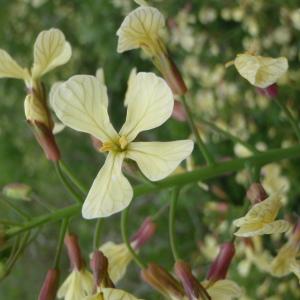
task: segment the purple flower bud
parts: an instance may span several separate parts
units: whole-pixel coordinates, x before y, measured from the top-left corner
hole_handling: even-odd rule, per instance
[[[172,117],[176,120],[180,122],[185,122],[187,119],[187,115],[185,110],[182,104],[182,103],[177,100],[174,100],[174,106],[172,114]]]
[[[252,183],[250,187],[248,188],[247,193],[247,198],[251,201],[252,205],[261,202],[267,198],[268,198],[268,195],[263,187],[260,183],[254,182],[256,183]]]
[[[77,236],[76,236],[73,234],[67,234],[64,241],[67,248],[69,260],[70,260],[72,267],[78,269],[76,270],[81,270],[84,266],[84,261],[81,255],[81,252]]]
[[[137,250],[143,246],[154,234],[156,230],[156,224],[152,221],[153,220],[149,217],[145,219],[145,220],[142,224],[139,229],[133,236],[131,239],[131,241],[133,244],[134,249]]]
[[[275,83],[265,88],[257,88],[258,93],[266,97],[271,98],[277,97],[278,93],[278,85]]]
[[[42,287],[39,294],[38,300],[55,300],[57,292],[59,280],[59,270],[55,269],[49,269],[48,271]]]
[[[207,278],[209,280],[214,282],[218,280],[223,279],[225,278],[231,262],[233,257],[235,254],[235,248],[234,243],[230,242],[226,242],[228,243],[225,243],[220,246],[220,250],[217,257],[216,258],[213,262],[208,273]]]

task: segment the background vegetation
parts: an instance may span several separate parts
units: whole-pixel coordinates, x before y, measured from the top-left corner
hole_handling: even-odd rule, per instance
[[[234,58],[235,54],[253,48],[265,56],[287,56],[290,66],[288,75],[280,81],[280,98],[287,102],[295,115],[299,117],[300,49],[300,18],[299,3],[295,0],[280,1],[246,0],[237,1],[201,0],[164,1],[148,1],[163,12],[168,19],[165,37],[191,91],[190,99],[194,112],[200,117],[209,120],[261,149],[278,148],[296,144],[296,139],[286,120],[272,100],[263,98],[246,81],[239,77],[234,68],[226,70],[224,64]],[[75,74],[94,74],[99,67],[104,68],[106,81],[109,89],[110,105],[113,121],[118,127],[124,119],[123,101],[130,71],[134,66],[140,71],[153,71],[152,64],[136,51],[120,55],[116,53],[117,41],[116,32],[124,17],[136,4],[129,0],[75,0],[71,1],[53,0],[0,0],[0,47],[6,50],[24,66],[31,66],[33,44],[38,32],[55,26],[64,32],[73,49],[72,60],[66,65],[49,74],[45,80],[48,90],[53,82],[66,79]],[[209,192],[196,186],[186,189],[180,199],[177,221],[177,234],[180,250],[186,260],[192,263],[200,278],[204,278],[208,266],[217,251],[214,245],[229,239],[231,235],[231,221],[240,214],[248,181],[246,173],[239,173],[209,181]],[[63,207],[73,202],[60,184],[52,164],[46,160],[25,121],[23,109],[24,87],[22,82],[7,79],[0,81],[0,187],[12,182],[21,182],[32,186],[36,195],[45,202],[57,207]],[[58,223],[44,227],[16,265],[11,276],[0,283],[0,298],[31,300],[36,298],[46,271],[52,262],[59,228]],[[253,266],[244,278],[241,270],[244,257],[236,257],[229,276],[244,287],[249,299],[299,299],[300,294],[297,280],[292,276],[279,280],[266,276]],[[90,185],[103,161],[103,157],[95,151],[88,136],[66,129],[56,137],[65,161],[78,175],[86,185]],[[269,186],[269,193],[279,181],[286,186],[288,200],[284,210],[287,214],[299,215],[299,160],[278,163],[279,176],[270,183],[270,166],[262,174],[262,178]],[[167,237],[167,214],[158,219],[158,230],[156,235],[142,252],[144,259],[155,261],[170,269],[173,263]],[[135,200],[130,219],[131,233],[135,230],[146,216],[153,214],[170,198],[169,191]],[[211,131],[208,126],[198,125],[211,151],[218,159],[225,159],[243,154],[239,148],[227,138]],[[187,124],[172,119],[159,129],[143,135],[143,139],[171,140],[185,138],[190,134]],[[159,298],[146,284],[141,284],[137,267],[133,263],[120,285],[148,300]],[[85,221],[79,216],[72,220],[71,230],[80,236],[80,242],[87,258],[92,248],[94,221]],[[106,221],[103,230],[103,240],[121,241],[119,230],[119,214]],[[16,202],[33,217],[45,211],[37,202]],[[1,200],[0,205],[0,216],[18,218]],[[68,263],[65,254],[63,260],[63,277],[67,275]],[[225,211],[215,204],[216,200],[224,203]],[[196,158],[196,164],[202,165],[203,161],[200,156]],[[284,237],[275,239],[278,246],[282,244]],[[271,253],[275,255],[275,249],[270,249]],[[270,241],[266,239],[266,248]]]

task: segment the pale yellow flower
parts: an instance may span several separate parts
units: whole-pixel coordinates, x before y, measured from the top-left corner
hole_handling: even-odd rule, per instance
[[[111,279],[114,283],[117,283],[125,274],[128,266],[132,259],[132,256],[128,248],[124,243],[120,244],[116,244],[112,242],[107,242],[98,249],[107,257],[109,263],[108,268],[108,272]]]
[[[94,285],[93,278],[92,274],[88,271],[84,269],[80,270],[74,269],[67,278],[59,289],[58,292],[57,296],[59,299],[70,300],[81,300],[85,297],[92,294]]]
[[[80,300],[141,300],[143,299],[139,299],[132,295],[122,290],[111,288],[101,288],[101,291],[99,291],[94,295],[86,297]]]
[[[39,81],[42,76],[53,69],[66,63],[70,58],[72,53],[70,44],[65,39],[64,34],[59,30],[53,28],[49,30],[40,32],[34,44],[34,60],[32,68],[29,70],[20,66],[6,51],[0,49],[0,78],[13,78],[25,80],[25,84],[28,90],[28,94],[25,100],[25,113],[27,120],[33,121],[32,120],[41,122],[49,127],[54,127],[45,107],[43,93],[43,89]]]
[[[281,206],[281,193],[279,192],[272,195],[263,201],[253,205],[245,216],[235,220],[233,223],[236,227],[240,227],[238,231],[234,233],[236,236],[245,237],[249,237],[258,235],[278,233],[286,232],[290,228],[290,224],[284,220],[275,220]]]
[[[78,131],[86,132],[99,139],[103,144],[101,151],[108,152],[106,160],[95,180],[87,196],[82,209],[83,217],[89,219],[109,216],[122,210],[128,206],[133,196],[133,191],[129,182],[122,173],[122,163],[125,158],[134,160],[145,176],[152,181],[158,181],[171,174],[182,161],[192,153],[194,143],[190,140],[184,140],[168,142],[133,142],[140,132],[155,128],[163,124],[171,115],[174,103],[172,92],[164,80],[151,73],[138,73],[135,77],[130,89],[126,121],[118,134],[110,121],[107,111],[108,99],[106,88],[96,77],[85,75],[78,75],[74,76],[64,83],[58,86],[52,95],[51,101],[58,118],[66,125]]]
[[[299,228],[298,231],[293,233],[290,237],[288,241],[278,252],[277,256],[273,260],[270,266],[270,270],[269,271],[271,275],[278,277],[283,277],[293,272],[298,278],[300,281],[300,260],[296,260],[299,256],[300,252],[300,241]]]
[[[238,54],[234,61],[227,64],[227,66],[234,64],[239,74],[247,80],[253,85],[260,88],[266,88],[271,85],[277,82],[279,78],[287,72],[288,68],[288,60],[284,57],[274,58],[255,55],[251,53],[245,53],[243,54]]]
[[[226,279],[222,280],[219,280],[210,285],[209,286],[207,281],[202,283],[205,288],[208,285],[206,289],[212,300],[223,300],[240,299],[240,298],[243,294],[243,292],[241,288],[234,282],[230,280]]]

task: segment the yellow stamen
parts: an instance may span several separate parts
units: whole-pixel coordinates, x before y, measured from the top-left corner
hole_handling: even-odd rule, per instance
[[[99,152],[108,152],[115,149],[116,147],[114,143],[110,142],[105,142],[99,150],[101,151]]]
[[[125,149],[128,144],[128,142],[125,136],[121,136],[119,139],[120,148],[123,150]]]

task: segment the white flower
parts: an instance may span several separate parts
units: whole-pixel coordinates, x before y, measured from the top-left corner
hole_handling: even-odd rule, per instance
[[[143,299],[138,299],[134,296],[122,290],[111,288],[101,288],[101,291],[98,292],[94,295],[86,297],[83,299],[80,300],[141,300]]]
[[[189,156],[193,149],[193,142],[189,140],[184,140],[168,142],[133,142],[140,132],[155,128],[163,124],[171,115],[174,103],[172,92],[164,80],[151,73],[138,73],[130,85],[129,92],[126,96],[128,105],[126,121],[118,134],[110,122],[107,110],[108,104],[108,98],[106,88],[96,77],[85,75],[78,75],[74,76],[64,83],[59,85],[52,94],[52,105],[59,119],[66,125],[76,130],[88,133],[101,140],[103,145],[100,151],[108,153],[106,160],[95,180],[87,196],[82,209],[83,217],[89,219],[109,216],[126,208],[129,204],[133,196],[133,191],[129,182],[122,173],[122,163],[125,158],[134,160],[146,177],[153,181],[161,180],[173,172],[183,159]]]

